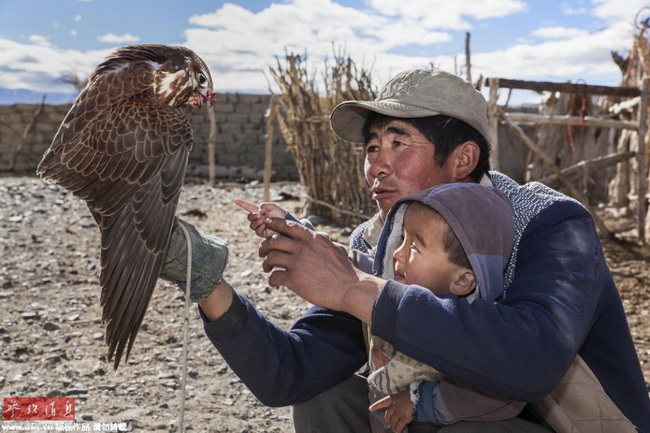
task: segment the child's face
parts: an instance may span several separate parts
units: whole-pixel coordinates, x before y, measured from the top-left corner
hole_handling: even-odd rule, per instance
[[[403,242],[393,255],[394,261],[394,280],[407,284],[415,284],[429,289],[436,295],[449,293],[453,283],[466,269],[450,262],[443,246],[443,236],[448,228],[447,224],[437,212],[419,203],[411,203],[405,212],[403,228]]]

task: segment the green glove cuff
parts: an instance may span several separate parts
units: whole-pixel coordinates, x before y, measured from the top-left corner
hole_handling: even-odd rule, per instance
[[[176,217],[160,277],[177,285],[181,291],[185,292],[187,273],[187,242],[183,231],[180,226],[184,226],[189,233],[192,247],[192,271],[191,278],[190,299],[194,302],[200,303],[207,297],[221,279],[228,260],[229,251],[227,241],[198,229],[194,226]]]

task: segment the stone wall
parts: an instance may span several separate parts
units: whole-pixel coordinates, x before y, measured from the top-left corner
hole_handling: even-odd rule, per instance
[[[218,94],[215,107],[217,130],[215,154],[218,178],[250,178],[262,179],[265,157],[266,112],[269,104],[270,95],[235,94]],[[70,105],[45,105],[42,112],[28,133],[20,151],[16,154],[26,128],[32,120],[38,105],[30,104],[0,105],[0,174],[7,173],[33,174],[44,152],[50,144]],[[194,144],[190,157],[188,173],[208,177],[208,140],[210,129],[209,117],[206,109],[189,109],[185,109],[190,118],[194,134]],[[516,158],[517,153],[525,157],[527,150],[517,137],[507,134],[504,127],[499,128],[501,146],[500,157],[501,170],[519,181],[523,181],[523,168]],[[298,180],[298,172],[292,156],[287,152],[284,140],[278,136],[277,127],[273,145],[273,180]]]
[[[217,127],[215,154],[218,176],[235,177],[257,175],[261,178],[264,169],[266,120],[264,116],[269,104],[270,95],[228,94],[218,94],[215,108]],[[14,105],[0,105],[0,172],[34,173],[43,153],[49,146],[70,105],[45,105],[42,111],[24,139],[23,134],[33,118],[38,105],[30,104],[18,104]],[[209,118],[205,109],[187,109],[194,133],[194,145],[190,156],[189,171],[196,173],[207,173],[208,155],[208,140],[210,129]],[[283,140],[276,136],[273,145],[273,180],[296,180],[298,176],[296,167],[292,157],[286,150],[286,146]]]

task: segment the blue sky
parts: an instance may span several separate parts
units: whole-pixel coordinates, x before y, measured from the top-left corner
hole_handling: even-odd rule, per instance
[[[62,78],[69,76],[86,77],[100,61],[117,47],[137,43],[181,44],[194,49],[210,66],[217,91],[225,92],[269,93],[269,69],[285,51],[308,54],[310,67],[321,69],[326,58],[332,56],[333,47],[343,47],[359,66],[371,68],[374,82],[379,85],[401,70],[429,66],[463,74],[465,32],[471,33],[472,79],[480,75],[531,80],[586,82],[590,84],[619,85],[621,74],[609,55],[611,50],[626,52],[632,47],[636,12],[648,5],[646,0],[430,0],[291,0],[267,2],[254,0],[233,2],[206,0],[0,0],[0,102],[5,103],[39,100],[46,93],[50,102],[64,102],[73,100],[74,88]],[[650,16],[650,10],[644,9],[642,17]]]

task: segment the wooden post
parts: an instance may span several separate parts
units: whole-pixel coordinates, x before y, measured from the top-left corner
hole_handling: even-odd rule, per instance
[[[583,117],[577,116],[569,116],[555,115],[551,116],[525,113],[504,113],[513,122],[519,124],[546,125],[571,125],[590,126],[602,128],[613,128],[617,129],[637,131],[639,126],[637,121],[625,121],[588,116]]]
[[[465,38],[465,57],[466,77],[467,81],[472,82],[471,73],[471,68],[470,47],[470,33],[466,31]]]
[[[637,164],[637,182],[638,204],[637,213],[638,211],[638,230],[640,242],[645,243],[646,228],[645,221],[647,209],[647,189],[646,160],[645,155],[646,151],[646,147],[645,143],[648,130],[647,122],[648,100],[650,96],[650,77],[646,76],[643,81],[639,111],[638,143]]]
[[[213,107],[208,107],[208,114],[210,125],[210,129],[208,141],[208,152],[209,174],[209,184],[214,186],[216,178],[216,164],[215,151],[217,130],[216,115]]]
[[[33,113],[30,121],[24,129],[22,133],[21,138],[15,150],[9,165],[9,169],[13,171],[15,168],[17,161],[19,155],[26,144],[30,134],[34,126],[37,122],[44,108],[46,99],[46,94],[42,98],[41,102],[35,109]]]
[[[613,182],[613,186],[610,192],[610,204],[618,208],[624,207],[629,208],[630,197],[629,196],[631,184],[630,174],[631,168],[630,161],[625,161],[616,166],[616,174]],[[636,152],[630,152],[631,136],[638,132],[638,124],[634,131],[626,130],[622,131],[617,144],[616,150],[618,154],[630,153],[634,155],[629,159],[633,159],[637,156]]]
[[[277,108],[278,102],[275,96],[271,95],[266,127],[265,156],[264,187],[264,202],[270,202],[270,184],[272,172],[272,147],[274,135],[274,127],[277,114]]]
[[[490,125],[490,137],[486,137],[491,144],[490,163],[491,170],[500,170],[499,157],[498,128],[499,124],[499,117],[497,101],[498,99],[499,79],[490,79],[489,82],[490,88],[488,108],[488,117]]]

